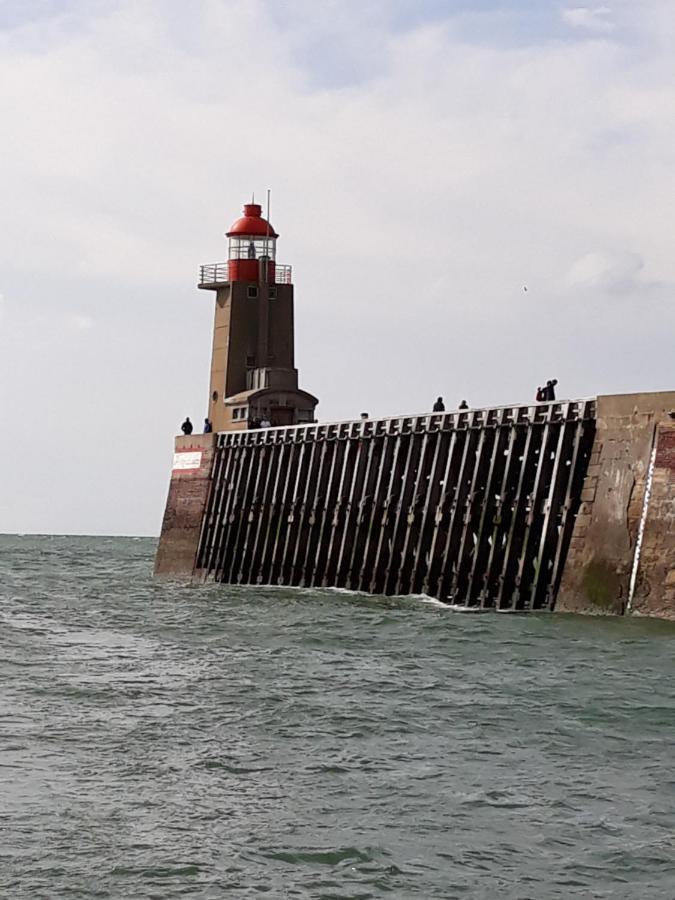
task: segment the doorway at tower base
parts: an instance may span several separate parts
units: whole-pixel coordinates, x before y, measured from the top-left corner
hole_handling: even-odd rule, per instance
[[[227,431],[258,428],[264,425],[276,427],[311,424],[315,419],[315,409],[318,403],[317,398],[307,392],[297,389],[262,388],[244,391],[224,399],[225,415],[222,430]]]

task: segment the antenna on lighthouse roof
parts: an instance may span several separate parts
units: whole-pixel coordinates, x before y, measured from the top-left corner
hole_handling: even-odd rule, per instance
[[[268,281],[269,257],[269,245],[270,223],[270,198],[271,192],[268,188],[267,193],[266,229],[265,244],[265,282]]]

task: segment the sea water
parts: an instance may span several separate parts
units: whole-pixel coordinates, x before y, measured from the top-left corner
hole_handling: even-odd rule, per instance
[[[550,615],[465,615],[419,598],[381,598],[334,591],[155,583],[151,577],[155,541],[143,539],[0,536],[0,890],[1,898],[345,898],[458,898],[514,900],[561,898],[675,898],[675,627],[663,622]]]

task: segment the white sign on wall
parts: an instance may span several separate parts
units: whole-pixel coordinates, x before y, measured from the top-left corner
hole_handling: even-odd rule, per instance
[[[202,451],[181,451],[174,453],[173,464],[173,471],[178,471],[195,470],[201,467]]]

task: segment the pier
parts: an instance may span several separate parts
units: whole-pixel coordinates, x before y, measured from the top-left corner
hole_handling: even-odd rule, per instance
[[[234,584],[340,588],[383,595],[424,594],[457,607],[517,612],[543,610],[675,616],[675,423],[675,393],[620,396],[402,417],[236,431],[176,438],[173,471],[156,563],[157,576]]]

